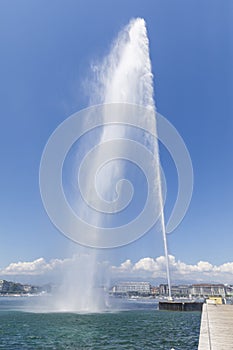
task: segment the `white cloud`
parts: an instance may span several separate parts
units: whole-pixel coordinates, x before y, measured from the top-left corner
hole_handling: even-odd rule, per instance
[[[172,280],[179,280],[208,281],[212,281],[229,283],[233,283],[233,262],[226,263],[221,265],[213,265],[206,261],[200,261],[193,265],[185,263],[181,261],[176,259],[174,256],[170,255],[169,260],[171,274]],[[123,263],[118,267],[114,267],[114,273],[119,277],[125,277],[125,270],[121,268],[127,263],[128,268],[127,273],[130,278],[136,277],[139,278],[166,278],[166,261],[164,255],[156,258],[152,258],[148,257],[141,259],[134,264],[129,260],[128,260]]]
[[[119,267],[113,266],[112,267],[113,272],[114,270],[122,272],[126,272],[126,273],[130,271],[132,269],[133,265],[129,259],[128,258],[125,262],[121,263]]]
[[[9,264],[8,266],[0,270],[0,278],[4,276],[46,276],[50,279],[54,276],[62,276],[65,271],[74,271],[73,267],[76,266],[82,269],[87,269],[92,268],[94,261],[91,262],[89,256],[84,256],[74,255],[73,257],[64,259],[53,259],[47,262],[42,257],[30,262],[18,262]],[[195,264],[187,264],[170,255],[169,257],[171,276],[173,280],[187,280],[209,282],[213,281],[227,283],[233,283],[233,262],[228,262],[221,265],[213,265],[206,261],[200,261]],[[166,278],[166,261],[164,256],[160,256],[156,258],[146,257],[139,260],[135,263],[128,259],[123,262],[118,266],[112,266],[108,263],[104,262],[105,274],[109,270],[111,278],[128,278],[132,279],[141,278],[147,279],[162,278]],[[76,269],[76,273],[78,276],[80,270]]]
[[[45,273],[51,271],[61,265],[64,264],[65,260],[54,259],[47,263],[46,262],[44,258],[39,258],[31,262],[22,262],[12,263],[6,267],[0,270],[1,275],[40,275]]]

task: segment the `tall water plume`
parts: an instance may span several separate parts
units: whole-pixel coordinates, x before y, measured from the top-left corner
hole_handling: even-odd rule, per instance
[[[153,77],[149,52],[149,43],[145,20],[141,18],[137,18],[130,21],[130,23],[121,31],[113,44],[110,54],[106,57],[100,65],[93,66],[95,73],[95,81],[93,93],[90,99],[91,103],[130,103],[139,105],[156,110],[154,99]],[[161,178],[158,142],[150,139],[148,144],[153,146],[153,152],[155,156],[155,177],[157,192],[161,215],[160,219],[164,245],[164,250],[166,261],[166,268],[169,292],[169,296],[171,299],[171,287],[169,265],[169,261],[163,205],[162,181]],[[107,130],[103,132],[101,142],[113,136],[118,137],[128,135],[126,130],[121,131],[112,129],[112,131]],[[157,135],[156,117],[150,123],[153,134]],[[110,170],[113,174],[109,176],[110,182],[106,187],[107,191],[110,188],[113,175],[116,170],[113,166]],[[144,140],[147,145],[148,140]],[[120,169],[121,173],[125,170]]]
[[[90,96],[90,105],[118,103],[123,104],[132,104],[142,106],[150,110],[155,114],[155,105],[153,97],[153,78],[149,53],[149,45],[145,21],[140,18],[132,20],[119,34],[113,44],[109,54],[105,57],[101,63],[93,65],[93,79],[87,85]],[[100,311],[104,308],[101,293],[97,293],[98,285],[103,282],[106,269],[102,269],[98,261],[98,250],[92,249],[89,253],[88,264],[85,257],[83,264],[80,257],[79,263],[85,267],[74,267],[65,277],[63,287],[66,287],[61,292],[57,307],[64,310],[79,311]],[[96,177],[93,177],[93,171],[100,162],[101,156],[101,150],[96,152],[96,155],[85,174],[85,182],[82,189],[89,203],[94,203],[94,191],[90,184],[95,180],[98,186],[98,191],[102,198],[108,203],[117,204],[117,199],[123,195],[124,188],[120,180],[125,178],[127,167],[122,163],[111,162],[101,168]],[[158,142],[145,133],[141,143],[151,148],[154,155],[154,182],[157,210],[160,214],[160,219],[167,265],[167,275],[170,293],[170,281],[167,244],[163,208],[163,198],[160,167]],[[108,127],[104,127],[95,134],[95,140],[98,144],[102,144],[109,140],[131,138],[133,133],[132,129],[117,125],[112,125]],[[106,221],[111,221],[111,216],[107,218],[92,210],[91,221],[96,228],[92,238],[95,242],[94,246],[98,246],[99,233],[98,228],[106,225]],[[86,208],[84,201],[76,198],[72,203],[79,215],[85,220],[90,220],[90,208]],[[74,152],[77,152],[75,159],[76,167],[82,162],[80,153],[85,154],[86,144],[93,141],[92,137],[77,146]],[[156,117],[149,120],[145,120],[145,124],[149,125],[152,133],[156,135]],[[118,144],[119,155],[124,153],[124,144]],[[103,117],[102,124],[108,123],[108,114]],[[117,191],[113,191],[113,184],[119,184]],[[64,292],[66,296],[64,302]]]

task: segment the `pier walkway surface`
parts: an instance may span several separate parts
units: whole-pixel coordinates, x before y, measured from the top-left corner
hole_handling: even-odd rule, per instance
[[[233,350],[233,305],[221,305],[203,304],[201,326],[200,332],[199,345],[198,350]]]

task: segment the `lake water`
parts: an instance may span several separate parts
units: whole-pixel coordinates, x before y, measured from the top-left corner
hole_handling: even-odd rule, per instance
[[[198,348],[198,343],[201,313],[197,312],[173,312],[159,311],[155,302],[148,302],[132,301],[122,303],[119,311],[89,314],[40,312],[38,306],[35,312],[29,312],[29,305],[34,304],[35,297],[31,298],[10,298],[0,298],[0,349],[8,350],[41,349],[91,349],[95,350],[116,349],[136,349],[141,350],[145,349],[168,350],[172,348],[176,350],[194,350]]]

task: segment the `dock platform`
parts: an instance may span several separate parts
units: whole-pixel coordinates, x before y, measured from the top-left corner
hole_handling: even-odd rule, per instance
[[[223,305],[203,304],[202,316],[201,323],[200,333],[199,344],[198,350],[233,350],[233,305]]]
[[[160,301],[159,304],[159,310],[170,311],[202,311],[202,308],[203,302],[199,302],[181,301]]]

